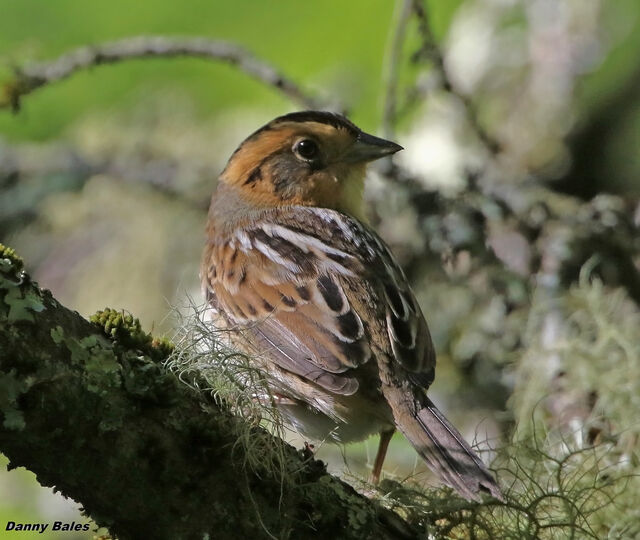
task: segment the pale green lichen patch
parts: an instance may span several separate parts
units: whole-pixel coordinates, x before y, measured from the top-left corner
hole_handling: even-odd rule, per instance
[[[376,507],[349,486],[328,475],[324,474],[315,481],[305,485],[306,495],[315,501],[315,507],[308,517],[311,523],[320,523],[327,520],[336,511],[346,510],[348,522],[345,526],[351,533],[350,537],[357,537],[368,538],[375,525],[377,517],[376,512]],[[336,500],[340,501],[339,506],[335,504]],[[338,515],[334,515],[335,519],[340,519]]]
[[[70,351],[72,364],[82,364],[88,378],[87,387],[90,391],[101,393],[106,392],[108,388],[121,385],[121,367],[116,358],[109,342],[94,335],[88,336],[79,340],[65,335],[62,327],[58,326],[51,330],[52,340],[58,345],[63,344]]]
[[[10,409],[3,412],[4,419],[3,422],[3,427],[10,430],[14,430],[18,431],[23,429],[26,425],[24,415],[21,410],[15,409]]]
[[[120,385],[121,381],[121,367],[113,355],[111,351],[100,350],[92,352],[84,367],[88,377],[88,389],[95,392],[105,392],[107,387]]]
[[[34,290],[21,291],[20,287],[15,284],[11,284],[13,285],[6,288],[6,293],[3,300],[4,304],[8,307],[7,320],[10,323],[23,321],[34,322],[34,313],[40,312],[46,308],[40,296]],[[0,283],[4,288],[6,283]]]
[[[6,373],[0,373],[0,415],[3,419],[3,427],[12,430],[20,430],[24,428],[25,424],[23,413],[18,408],[17,400],[28,388],[30,384],[16,376],[14,369]]]
[[[354,491],[343,484],[337,482],[329,476],[323,476],[319,482],[326,485],[329,489],[328,494],[332,497],[336,497],[344,503],[345,508],[348,508],[348,514],[349,524],[352,529],[358,531],[370,526],[376,519],[374,508],[363,498]]]

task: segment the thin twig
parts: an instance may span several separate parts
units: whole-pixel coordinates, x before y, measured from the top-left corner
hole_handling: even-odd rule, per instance
[[[412,8],[412,0],[404,0],[397,15],[397,21],[392,36],[388,54],[385,77],[385,95],[383,108],[382,129],[382,133],[384,137],[392,139],[395,135],[396,122],[397,116],[397,98],[399,67],[401,62],[403,46],[406,38],[406,33],[409,20],[411,16]]]
[[[52,61],[39,63],[16,69],[15,79],[5,84],[0,95],[0,108],[10,107],[15,111],[19,110],[21,98],[42,87],[62,80],[82,70],[104,64],[120,62],[126,60],[153,57],[169,58],[174,57],[195,57],[224,62],[234,66],[251,77],[285,94],[288,98],[306,108],[321,109],[327,106],[309,94],[270,64],[233,43],[202,38],[174,38],[159,36],[139,36],[92,46],[81,47],[63,55]]]
[[[457,89],[452,81],[446,68],[443,55],[433,33],[427,11],[424,6],[422,0],[408,0],[412,5],[412,9],[418,21],[418,27],[422,40],[422,47],[418,52],[416,57],[424,56],[430,60],[439,77],[442,89],[458,99],[464,108],[470,125],[480,140],[493,155],[499,153],[501,144],[480,124],[476,107],[469,97]]]

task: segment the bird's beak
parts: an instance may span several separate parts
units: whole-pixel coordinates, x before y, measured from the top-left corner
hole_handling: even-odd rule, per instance
[[[378,159],[395,153],[403,149],[403,147],[393,142],[362,132],[360,132],[356,139],[355,143],[351,147],[348,152],[346,157],[347,161],[354,163],[359,162],[366,162],[373,161]]]

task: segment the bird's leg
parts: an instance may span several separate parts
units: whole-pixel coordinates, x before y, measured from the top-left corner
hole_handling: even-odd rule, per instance
[[[371,476],[371,482],[375,485],[379,484],[380,476],[390,441],[396,429],[393,428],[386,431],[382,431],[380,434],[379,444]]]

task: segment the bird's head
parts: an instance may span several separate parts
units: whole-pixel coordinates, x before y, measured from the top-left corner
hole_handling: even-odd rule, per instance
[[[287,205],[304,205],[335,209],[362,218],[362,198],[366,165],[372,161],[392,154],[402,149],[400,145],[365,133],[343,116],[327,112],[305,111],[289,114],[276,118],[249,136],[232,155],[220,178],[222,184],[237,189],[249,203],[258,207],[271,207]]]

